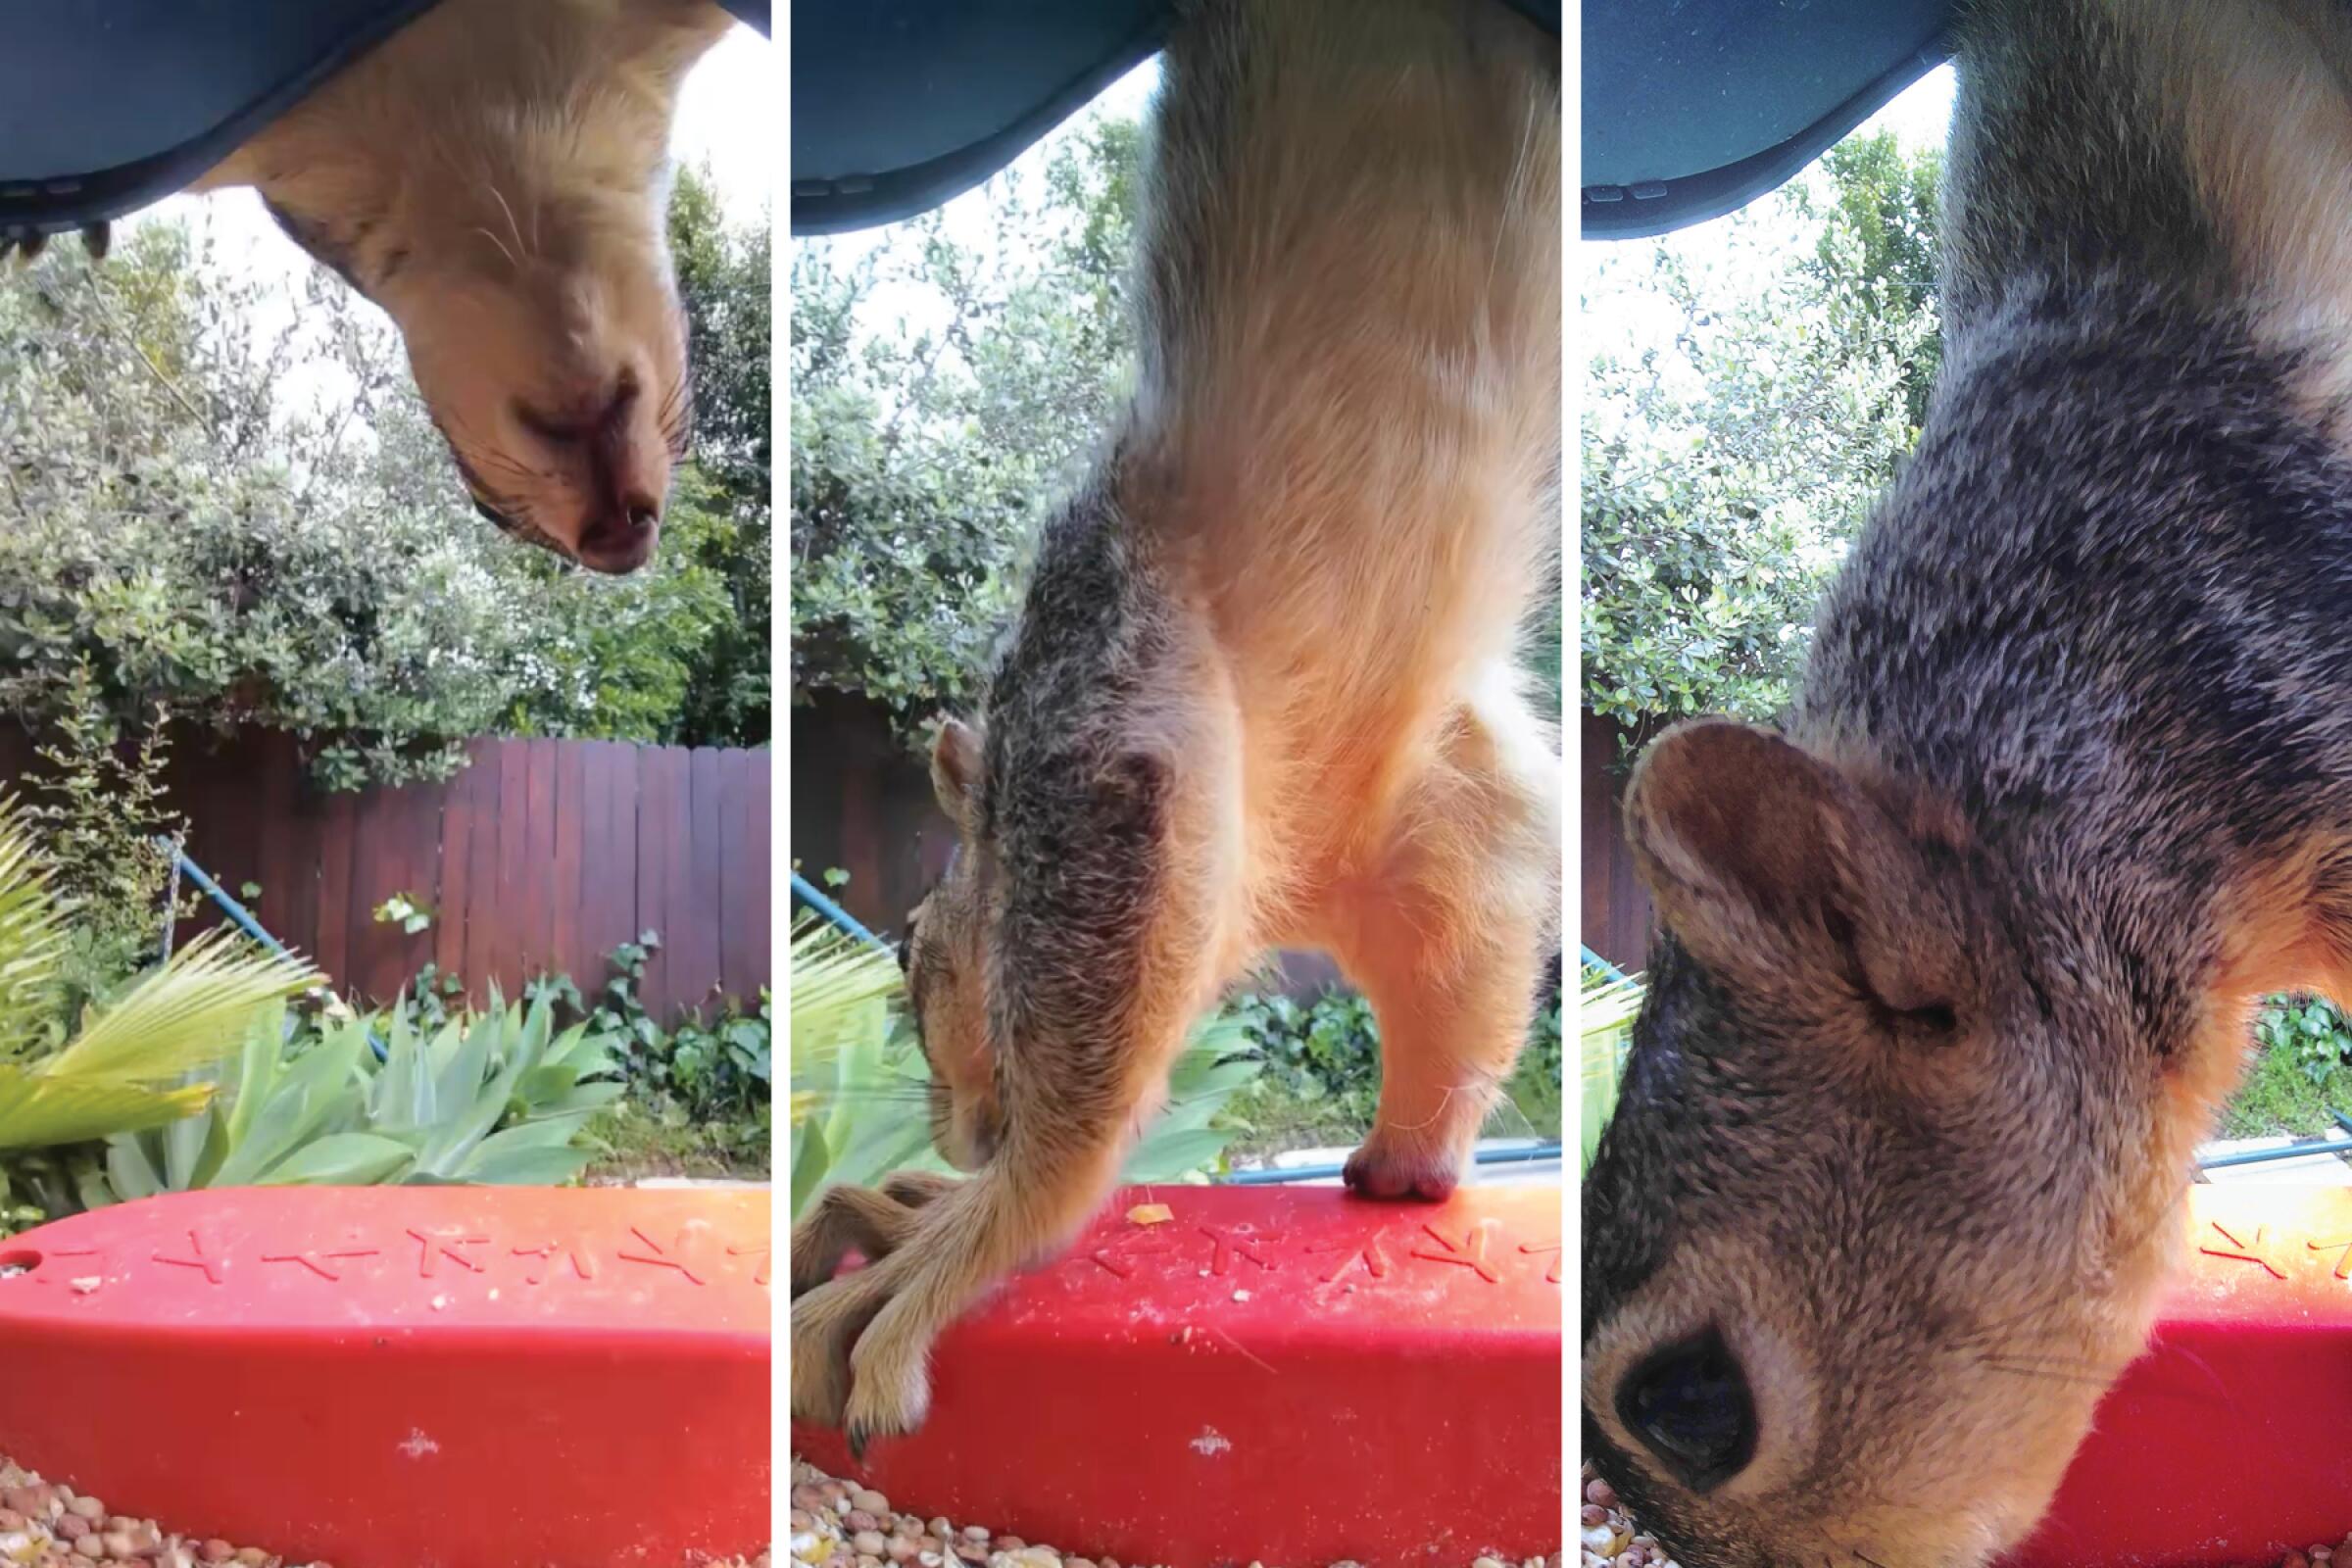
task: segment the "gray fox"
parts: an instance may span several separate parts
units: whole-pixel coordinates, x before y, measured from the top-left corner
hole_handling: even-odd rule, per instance
[[[1094,474],[1045,527],[1022,606],[974,721],[944,724],[931,759],[938,796],[961,832],[958,858],[909,924],[907,983],[933,1075],[941,1151],[976,1177],[829,1193],[792,1236],[793,1415],[846,1426],[854,1443],[910,1430],[927,1409],[926,1353],[939,1329],[1009,1270],[1066,1241],[1102,1201],[1192,1026],[1250,958],[1272,946],[1327,949],[1370,997],[1385,1042],[1378,1125],[1348,1165],[1348,1182],[1372,1197],[1438,1199],[1451,1190],[1529,1025],[1559,897],[1557,739],[1521,695],[1513,645],[1557,543],[1559,460],[1559,80],[1553,40],[1495,0],[1221,0],[1187,7],[1165,55],[1141,245],[1138,389]],[[832,1280],[850,1247],[880,1261]]]
[[[2352,997],[2352,472],[2344,448],[2352,368],[2352,11],[2321,0],[1982,0],[1962,16],[1943,270],[1945,358],[1917,451],[1870,520],[1822,606],[1800,692],[1779,732],[1706,720],[1662,735],[1628,785],[1628,833],[1662,918],[1620,1102],[1584,1191],[1583,1422],[1587,1455],[1684,1564],[1959,1568],[1985,1562],[2036,1523],[2114,1376],[2139,1352],[2180,1240],[2194,1150],[2239,1071],[2258,997],[2304,987]]]
[[[444,0],[326,81],[197,180],[194,191],[256,186],[276,223],[307,252],[386,312],[400,329],[418,387],[477,512],[504,530],[602,572],[629,572],[652,555],[673,465],[684,457],[691,412],[685,330],[666,244],[667,147],[677,91],[686,74],[733,24],[712,0]],[[84,238],[101,257],[109,237],[101,224]]]

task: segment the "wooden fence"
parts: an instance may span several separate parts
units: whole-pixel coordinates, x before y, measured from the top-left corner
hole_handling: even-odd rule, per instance
[[[1636,872],[1619,807],[1625,779],[1619,763],[1621,731],[1613,722],[1588,712],[1582,715],[1580,731],[1581,816],[1581,943],[1622,969],[1635,972],[1643,966],[1654,917],[1651,903]]]
[[[255,731],[227,741],[182,740],[168,774],[172,806],[188,820],[187,854],[235,897],[246,883],[261,888],[251,905],[266,928],[318,964],[348,996],[386,1000],[426,962],[463,977],[477,1000],[495,980],[510,998],[538,973],[569,973],[587,992],[603,981],[612,950],[651,929],[662,939],[641,990],[649,1010],[667,1018],[721,994],[751,1001],[770,980],[770,752],[670,748],[581,741],[483,740],[470,743],[468,766],[445,783],[329,794],[314,785],[292,736]],[[424,905],[431,926],[413,936],[373,915],[395,894]],[[0,774],[23,772],[30,750],[13,730],[0,750]]]

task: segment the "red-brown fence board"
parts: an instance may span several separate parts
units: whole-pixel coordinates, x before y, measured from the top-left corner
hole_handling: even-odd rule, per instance
[[[292,736],[256,731],[231,738],[181,737],[168,775],[171,803],[188,820],[187,854],[235,897],[248,882],[263,890],[249,904],[271,934],[316,961],[348,996],[384,1001],[428,961],[463,977],[478,1001],[494,982],[512,999],[539,972],[566,971],[589,993],[602,984],[610,952],[651,929],[664,944],[640,992],[650,1009],[665,1018],[727,994],[750,1004],[770,981],[769,755],[764,751],[689,750],[584,741],[474,740],[466,766],[448,781],[329,794],[309,777],[305,753]],[[36,765],[31,745],[19,729],[0,727],[0,787]],[[429,909],[433,927],[413,936],[373,912],[397,894]],[[210,904],[182,936],[220,920]]]
[[[1581,942],[1627,972],[1639,971],[1644,963],[1654,917],[1650,901],[1639,878],[1626,837],[1619,804],[1625,782],[1621,729],[1609,720],[1586,712],[1581,727]]]

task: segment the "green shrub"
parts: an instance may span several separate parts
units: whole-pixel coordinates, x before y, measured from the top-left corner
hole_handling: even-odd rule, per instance
[[[1303,1005],[1280,993],[1240,997],[1229,1008],[1265,1063],[1263,1077],[1251,1093],[1250,1114],[1262,1120],[1293,1120],[1303,1131],[1323,1131],[1336,1136],[1369,1127],[1376,1112],[1380,1075],[1378,1019],[1369,1002],[1354,992],[1334,989]],[[1502,1120],[1538,1137],[1558,1138],[1562,1117],[1560,1009],[1556,1003],[1533,1020],[1528,1040],[1506,1088]]]
[[[622,1094],[609,1050],[580,1023],[559,1033],[549,1000],[509,1007],[495,1001],[489,1010],[419,1030],[405,1007],[374,1017],[348,1017],[312,1030],[290,1028],[281,1008],[257,1019],[221,1103],[161,1131],[108,1139],[107,1189],[122,1200],[171,1191],[252,1185],[559,1184],[575,1178],[596,1152],[583,1136],[588,1117]],[[380,1024],[387,1056],[377,1063],[368,1037]]]
[[[898,1007],[903,989],[895,956],[804,913],[796,917],[792,935],[791,1205],[795,1216],[827,1184],[870,1185],[894,1169],[947,1170],[930,1143],[928,1071],[911,1026]],[[1130,1183],[1192,1180],[1222,1168],[1235,1132],[1224,1113],[1230,1101],[1256,1077],[1260,1063],[1240,1021],[1228,1013],[1199,1025],[1170,1074],[1168,1103],[1131,1152],[1121,1177]]]
[[[2278,995],[2266,1000],[2255,1020],[2255,1036],[2266,1049],[2289,1053],[2308,1079],[2317,1084],[2326,1080],[2335,1067],[2352,1058],[2352,1022],[2336,1004],[2319,997]]]
[[[1304,1005],[1282,994],[1244,996],[1229,1007],[1265,1064],[1259,1095],[1280,1094],[1301,1105],[1318,1107],[1356,1123],[1369,1123],[1375,1109],[1379,1080],[1378,1024],[1369,1003],[1352,991],[1328,991]]]

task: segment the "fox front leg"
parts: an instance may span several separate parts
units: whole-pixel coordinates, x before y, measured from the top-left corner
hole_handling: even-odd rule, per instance
[[[978,1177],[941,1188],[892,1251],[870,1266],[814,1287],[791,1305],[793,1419],[841,1427],[858,1455],[876,1438],[906,1435],[919,1426],[929,1410],[929,1350],[943,1329],[1007,1274],[1078,1228],[1094,1212],[1115,1178],[1118,1145],[1112,1137],[1042,1150],[1015,1141]]]
[[[922,1171],[899,1171],[888,1176],[875,1188],[838,1186],[827,1189],[808,1215],[794,1226],[790,1237],[791,1294],[794,1300],[830,1280],[849,1251],[858,1252],[870,1265],[888,1256],[913,1232],[923,1207],[960,1184],[959,1178]]]

